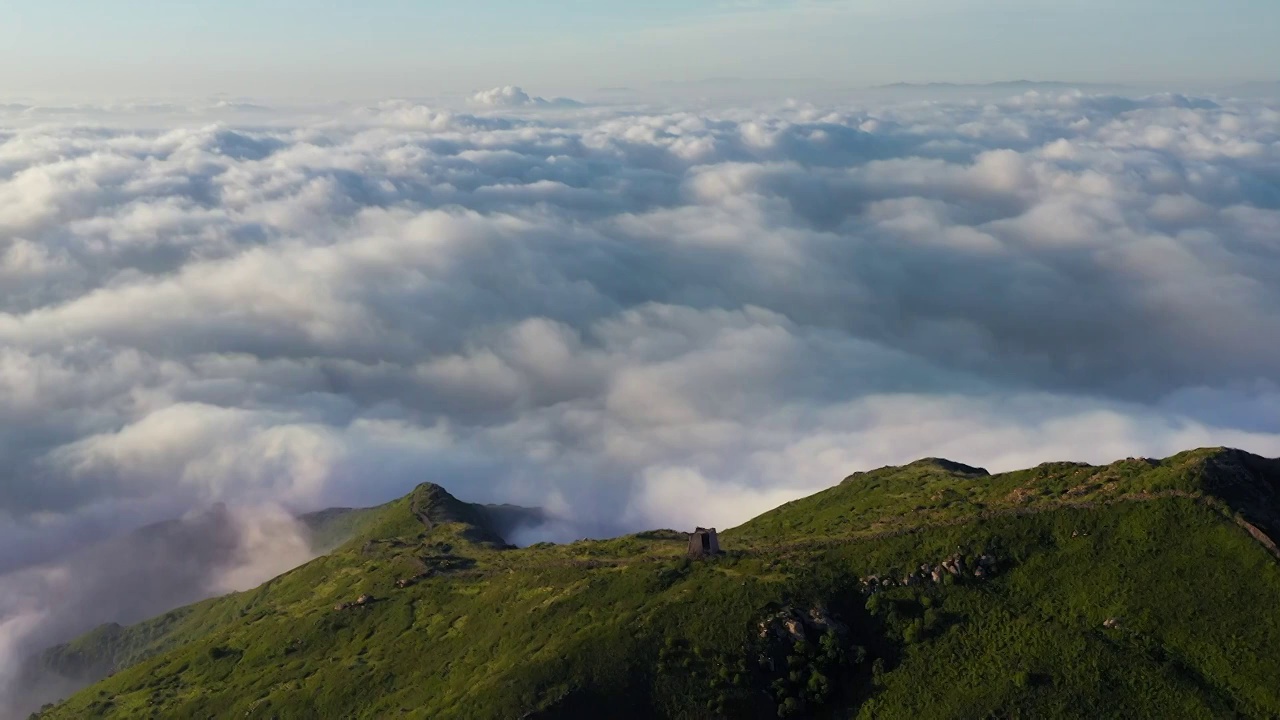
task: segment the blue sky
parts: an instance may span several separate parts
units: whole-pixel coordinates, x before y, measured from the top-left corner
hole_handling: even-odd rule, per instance
[[[803,78],[853,86],[905,81],[979,82],[1027,77],[1081,81],[1227,81],[1276,79],[1280,65],[1280,1],[1274,0],[761,0],[365,0],[359,3],[329,0],[0,0],[0,95],[83,93],[137,95],[205,93],[327,95],[429,94],[517,83],[539,93],[712,77]]]

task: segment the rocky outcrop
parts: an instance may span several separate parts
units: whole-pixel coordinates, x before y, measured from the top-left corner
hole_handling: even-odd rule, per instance
[[[758,636],[762,639],[772,639],[790,642],[800,642],[820,637],[831,630],[843,635],[847,630],[847,626],[832,617],[824,606],[816,605],[805,610],[789,606],[778,611],[758,623]]]
[[[871,575],[860,578],[861,587],[864,594],[872,594],[884,588],[903,586],[907,587],[943,583],[948,576],[959,579],[985,580],[995,575],[999,569],[999,561],[993,553],[987,552],[974,557],[967,558],[959,553],[950,556],[935,564],[925,563],[900,577],[893,575],[887,576]]]
[[[368,594],[362,594],[355,601],[344,603],[339,603],[335,605],[334,610],[339,611],[367,607],[379,601],[378,598]]]

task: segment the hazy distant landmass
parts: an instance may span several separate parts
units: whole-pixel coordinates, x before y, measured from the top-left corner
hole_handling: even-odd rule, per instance
[[[1022,79],[1016,80],[979,83],[927,82],[923,83],[899,82],[874,86],[874,89],[987,89],[1010,90],[1054,89],[1087,89],[1118,88],[1124,86],[1115,84],[1084,83],[1057,81],[1039,81]]]
[[[653,84],[658,87],[722,86],[733,85],[770,86],[778,84],[810,85],[815,84],[830,84],[829,82],[811,78],[748,78],[728,76],[682,80],[672,80],[658,81]]]

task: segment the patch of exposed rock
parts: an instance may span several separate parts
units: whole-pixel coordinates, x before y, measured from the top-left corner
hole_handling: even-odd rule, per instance
[[[846,625],[833,618],[822,605],[815,605],[806,610],[793,607],[785,607],[758,623],[758,636],[762,639],[773,639],[791,642],[800,642],[820,637],[830,631],[843,635],[848,629]]]
[[[374,596],[367,594],[362,594],[355,600],[351,602],[336,604],[334,608],[337,611],[343,611],[351,609],[367,607],[378,601]]]
[[[926,563],[900,577],[889,575],[871,575],[860,578],[861,587],[864,594],[872,594],[885,588],[904,586],[908,587],[943,583],[948,576],[959,579],[985,580],[995,575],[1000,567],[997,557],[991,553],[984,553],[976,557],[967,558],[958,552],[936,564]]]

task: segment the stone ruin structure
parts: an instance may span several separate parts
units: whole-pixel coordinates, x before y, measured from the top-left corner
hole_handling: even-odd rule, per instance
[[[716,529],[712,528],[708,529],[699,527],[689,535],[689,546],[688,553],[690,557],[698,558],[715,555],[720,553]]]

